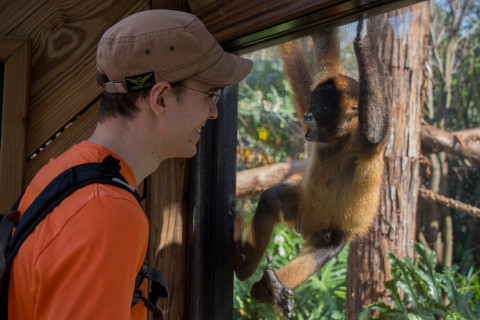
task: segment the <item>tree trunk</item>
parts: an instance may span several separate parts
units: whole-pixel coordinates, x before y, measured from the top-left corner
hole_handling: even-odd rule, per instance
[[[420,4],[393,13],[387,16],[406,14],[411,18],[412,22],[408,31],[401,39],[397,38],[387,21],[379,30],[385,30],[386,34],[379,37],[377,52],[381,63],[385,96],[391,107],[391,127],[385,153],[385,168],[380,211],[371,232],[365,239],[351,243],[350,248],[347,281],[346,319],[357,319],[364,306],[385,295],[384,281],[390,279],[390,267],[387,257],[387,252],[392,252],[400,257],[412,256],[413,252],[410,245],[415,239],[416,210],[419,179],[420,138],[424,88],[424,45],[428,20],[428,5]]]

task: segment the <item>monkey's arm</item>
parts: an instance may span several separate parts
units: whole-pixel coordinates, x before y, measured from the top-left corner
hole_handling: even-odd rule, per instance
[[[381,83],[379,77],[379,71],[378,62],[371,46],[372,42],[367,26],[366,20],[362,19],[358,21],[357,30],[357,35],[354,44],[355,53],[357,58],[359,75],[359,124],[361,133],[365,138],[366,145],[376,146],[383,141],[387,133],[389,123],[389,108],[386,100],[383,94]]]
[[[345,74],[345,71],[341,62],[340,47],[340,42],[338,38],[338,28],[333,27],[325,32],[311,34],[314,49],[315,69],[319,77],[325,76],[331,73]]]
[[[280,45],[280,53],[283,61],[286,74],[293,91],[294,98],[298,117],[302,119],[304,114],[309,108],[311,87],[313,83],[313,77],[307,62],[300,40],[297,39]]]

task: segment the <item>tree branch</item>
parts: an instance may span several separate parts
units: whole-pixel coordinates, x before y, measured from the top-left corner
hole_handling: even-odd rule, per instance
[[[295,179],[295,181],[299,181],[302,173],[307,163],[307,159],[301,159],[299,160],[295,160],[288,162],[278,163],[237,172],[236,179],[236,196],[239,197],[260,192],[286,181],[288,179]]]
[[[426,189],[422,187],[419,191],[419,195],[426,200],[439,203],[448,207],[456,209],[474,217],[480,218],[480,209],[451,198],[450,198],[437,194],[430,190]]]
[[[479,132],[480,128],[478,128],[451,133],[441,130],[430,125],[426,122],[422,120],[422,130],[421,137],[422,153],[426,155],[443,151],[446,151],[459,156],[467,158],[478,164],[480,163],[480,144],[478,141],[480,138]]]

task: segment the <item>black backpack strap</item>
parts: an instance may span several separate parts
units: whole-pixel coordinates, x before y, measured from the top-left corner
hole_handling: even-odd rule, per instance
[[[23,242],[35,228],[39,222],[43,220],[54,208],[68,196],[77,190],[87,185],[94,183],[100,183],[112,185],[125,189],[134,194],[138,202],[142,201],[135,189],[128,185],[123,177],[119,172],[120,168],[119,161],[109,154],[101,163],[87,163],[75,166],[66,170],[52,180],[27,209],[24,213],[15,231],[8,244],[6,255],[7,263],[10,264],[17,252]]]
[[[9,282],[10,274],[10,267],[6,260],[6,250],[8,242],[13,230],[16,226],[18,222],[19,216],[19,212],[17,211],[20,201],[23,196],[24,192],[23,191],[21,195],[13,206],[10,211],[0,213],[0,320],[8,320],[7,309],[8,286]]]
[[[18,207],[21,200],[23,196],[25,191],[23,191],[21,195],[17,200],[10,210],[10,211],[0,213],[0,279],[2,279],[3,274],[5,270],[2,269],[3,266],[6,265],[6,248],[13,230],[17,226],[19,218],[19,214]]]
[[[132,307],[136,304],[141,300],[143,301],[148,310],[153,313],[157,314],[155,319],[163,319],[163,315],[160,310],[157,306],[158,299],[162,298],[164,299],[168,297],[168,291],[166,281],[163,273],[151,265],[145,260],[136,278],[135,283],[134,296],[132,300]],[[140,288],[141,283],[143,282],[144,278],[151,279],[151,290],[148,295],[148,299],[142,296],[142,291]]]

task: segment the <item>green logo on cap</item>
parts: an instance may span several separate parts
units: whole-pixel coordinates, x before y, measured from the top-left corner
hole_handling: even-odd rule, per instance
[[[146,73],[133,76],[127,77],[125,78],[128,91],[136,91],[152,87],[155,83],[154,77],[154,73],[153,72],[150,72]]]

